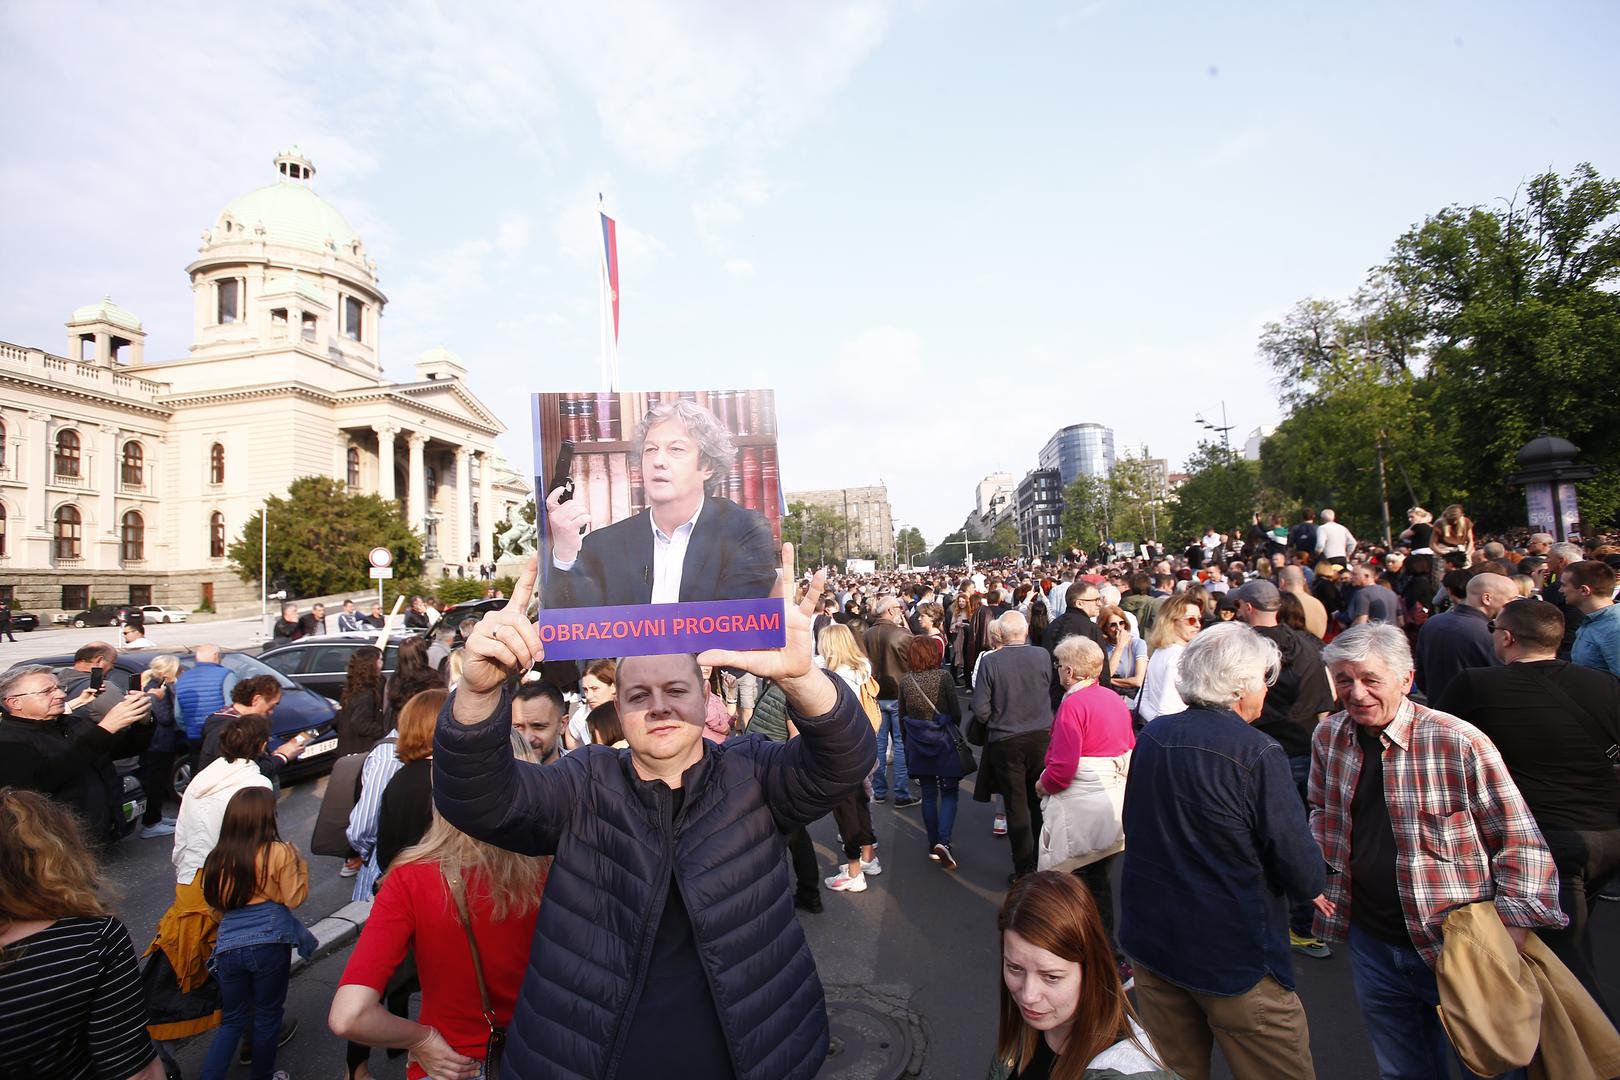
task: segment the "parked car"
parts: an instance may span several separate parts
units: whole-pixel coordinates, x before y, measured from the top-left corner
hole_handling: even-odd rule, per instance
[[[470,616],[480,619],[489,611],[503,609],[509,601],[505,598],[483,598],[460,603],[444,609],[431,630],[436,631],[441,626],[457,627],[463,620]]]
[[[309,637],[262,652],[258,657],[260,661],[301,686],[334,700],[340,700],[345,681],[349,661],[356,649],[376,644],[377,631]],[[395,670],[398,645],[418,633],[414,631],[392,630],[384,649],[383,668],[385,675],[391,675]]]
[[[279,771],[280,780],[289,782],[327,771],[336,757],[336,702],[302,687],[284,675],[244,652],[224,651],[220,662],[232,672],[224,688],[227,698],[237,679],[261,675],[274,675],[282,688],[282,697],[271,715],[272,747],[300,732],[314,729],[318,732],[301,755]],[[140,678],[153,658],[166,654],[176,655],[185,671],[196,662],[190,648],[160,648],[120,652],[105,677],[108,693],[122,694],[140,685]],[[178,755],[172,782],[177,796],[183,793],[195,769],[206,716],[182,716],[181,720],[189,745],[186,752]],[[57,654],[20,662],[51,667],[61,676],[73,666],[72,654]],[[124,762],[133,764],[136,759],[122,759],[119,772],[129,771]],[[126,802],[130,788],[126,780]]]
[[[31,632],[39,626],[40,621],[38,616],[32,613],[13,610],[11,614],[11,630],[21,632]]]
[[[92,627],[110,627],[120,625],[129,613],[141,611],[138,606],[126,605],[96,605],[74,615],[70,621],[74,628]]]
[[[184,610],[156,605],[143,605],[141,610],[145,624],[170,623],[185,623],[190,613]]]

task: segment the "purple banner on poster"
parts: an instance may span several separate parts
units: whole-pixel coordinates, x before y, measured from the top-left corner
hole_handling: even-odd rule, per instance
[[[546,660],[572,660],[645,655],[700,652],[709,649],[753,650],[779,648],[785,644],[784,604],[780,597],[664,604],[643,604],[542,610],[536,621]]]

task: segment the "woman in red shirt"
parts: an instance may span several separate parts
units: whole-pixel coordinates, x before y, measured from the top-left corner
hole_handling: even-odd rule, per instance
[[[339,985],[328,1018],[333,1033],[361,1044],[408,1049],[410,1080],[472,1080],[481,1075],[489,1028],[485,1021],[469,944],[446,878],[464,881],[466,898],[496,1024],[503,1028],[510,1022],[526,966],[550,859],[520,855],[475,840],[446,823],[435,809],[432,824],[420,843],[401,852],[390,866]],[[379,1000],[395,969],[413,946],[422,992],[420,1023],[391,1014]],[[363,1064],[351,1076],[370,1076]]]

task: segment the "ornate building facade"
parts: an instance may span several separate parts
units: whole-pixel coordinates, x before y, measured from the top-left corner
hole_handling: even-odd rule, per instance
[[[140,319],[108,300],[80,308],[68,319],[65,354],[0,342],[0,595],[44,617],[98,603],[160,603],[181,606],[258,607],[258,586],[238,579],[225,550],[264,501],[304,475],[331,475],[355,491],[397,500],[404,518],[423,539],[430,570],[493,561],[493,528],[530,498],[529,484],[498,455],[494,441],[505,427],[465,386],[466,368],[452,352],[436,347],[415,360],[414,381],[397,383],[384,378],[380,338],[386,298],[359,235],[310,186],[314,168],[295,148],[276,157],[277,181],[231,202],[203,234],[197,257],[187,268],[194,297],[192,345],[183,358],[150,362]]]

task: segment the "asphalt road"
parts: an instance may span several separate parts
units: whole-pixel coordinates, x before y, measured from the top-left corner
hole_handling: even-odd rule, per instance
[[[931,1080],[981,1080],[994,1042],[999,949],[993,925],[1011,865],[1006,840],[990,835],[990,806],[971,801],[971,780],[962,793],[954,849],[962,868],[948,873],[927,859],[919,809],[873,805],[883,871],[863,894],[824,893],[825,913],[800,916],[829,993],[854,987],[904,1001],[920,1020],[925,1042],[920,1075]],[[1377,1075],[1353,993],[1347,956],[1339,955],[1323,960],[1295,957],[1298,986],[1309,1018],[1318,1076],[1326,1080],[1358,1080]],[[282,1050],[277,1063],[295,1078],[341,1075],[344,1045],[325,1029],[325,1012],[349,952],[344,949],[294,977],[287,1009],[302,1025],[296,1038]],[[113,852],[107,869],[122,894],[116,905],[141,949],[172,898],[168,840],[130,838]],[[339,859],[311,858],[311,895],[298,914],[309,924],[349,901],[351,882],[338,877]],[[280,797],[282,835],[305,850],[325,779],[290,785]],[[1594,937],[1607,994],[1620,1001],[1620,905],[1602,904],[1594,915]],[[824,876],[837,871],[836,831],[829,817],[812,827]],[[179,1058],[187,1077],[199,1075],[209,1036],[182,1046]],[[405,1076],[402,1062],[373,1054],[374,1074],[391,1080]],[[1216,1076],[1231,1076],[1217,1061]]]
[[[263,645],[266,639],[260,619],[256,616],[246,619],[212,619],[182,623],[146,625],[146,635],[159,646],[188,647],[206,643],[215,644],[227,649],[250,649]],[[79,647],[94,641],[102,641],[116,646],[121,643],[121,636],[117,627],[53,628],[16,634],[16,642],[0,641],[0,671],[39,657],[74,653]]]

